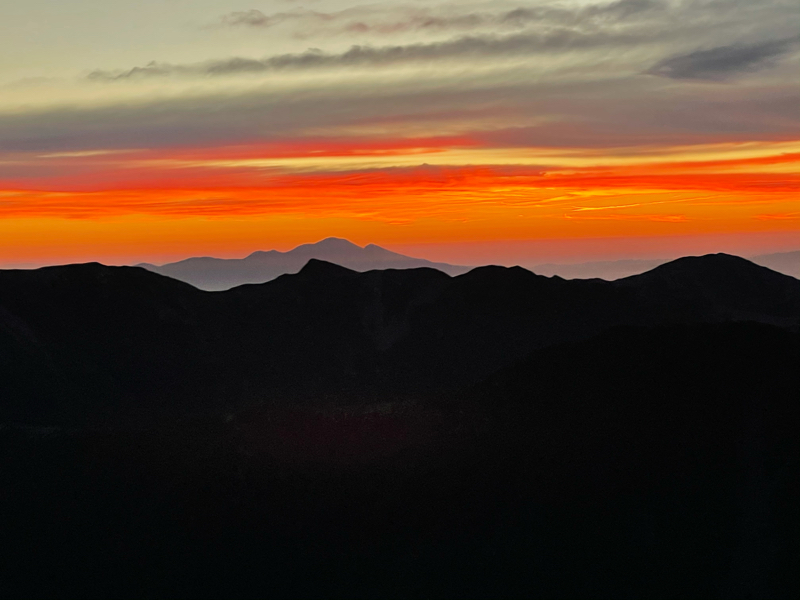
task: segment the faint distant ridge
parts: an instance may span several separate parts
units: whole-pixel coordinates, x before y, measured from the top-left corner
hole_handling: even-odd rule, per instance
[[[757,264],[794,277],[800,279],[800,251],[787,252],[761,255],[753,257],[749,260]]]
[[[242,259],[224,259],[208,257],[196,257],[159,266],[148,264],[136,265],[151,271],[189,283],[201,289],[213,291],[226,290],[243,284],[262,283],[273,280],[281,275],[298,273],[311,259],[326,261],[359,272],[388,269],[406,269],[426,267],[435,269],[453,276],[468,272],[472,267],[439,263],[403,255],[372,244],[362,247],[344,239],[331,237],[312,244],[303,244],[287,252],[273,251],[257,251]]]

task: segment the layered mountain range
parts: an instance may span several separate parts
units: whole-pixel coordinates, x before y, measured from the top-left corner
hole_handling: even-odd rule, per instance
[[[721,254],[679,259],[642,274],[612,282],[541,277],[521,268],[481,267],[455,277],[430,268],[358,272],[313,258],[295,275],[284,275],[266,284],[241,286],[225,292],[207,292],[140,268],[87,264],[0,273],[0,393],[6,399],[0,407],[3,420],[104,419],[130,412],[143,417],[163,411],[179,413],[258,403],[313,402],[354,403],[427,397],[454,392],[548,345],[587,338],[613,326],[754,321],[796,330],[800,316],[800,281],[735,257]]]
[[[453,276],[465,273],[475,267],[435,262],[403,255],[372,244],[362,247],[340,238],[326,238],[316,243],[301,245],[289,251],[257,251],[242,259],[224,259],[208,257],[195,257],[158,266],[146,262],[136,266],[189,283],[201,289],[212,291],[226,290],[243,284],[268,282],[281,275],[297,273],[310,259],[327,261],[359,272],[388,269],[433,268]],[[670,261],[666,259],[627,259],[578,263],[524,263],[525,267],[538,274],[573,279],[599,278],[613,280],[642,273]],[[785,252],[751,257],[751,262],[794,277],[800,277],[800,252]]]

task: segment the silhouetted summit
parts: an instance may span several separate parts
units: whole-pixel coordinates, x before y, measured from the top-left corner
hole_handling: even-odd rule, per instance
[[[614,280],[640,274],[670,261],[662,257],[661,259],[629,259],[596,261],[580,263],[549,263],[539,264],[529,267],[534,272],[545,275],[558,275],[570,279],[579,278],[583,279],[592,278],[600,278],[608,280]],[[767,267],[773,270],[800,279],[800,251],[794,251],[763,255],[745,258],[756,264]]]
[[[798,300],[796,279],[757,265],[742,258],[725,254],[714,254],[701,257],[686,257],[661,265],[648,272],[616,281],[617,286],[635,288],[644,300],[664,311],[671,311],[675,317],[691,319],[702,314],[718,320],[754,320],[784,325],[796,325]]]
[[[734,284],[743,277],[747,277],[748,281],[785,281],[787,276],[763,267],[743,258],[723,253],[700,256],[690,256],[677,259],[658,266],[643,274],[626,278],[631,281],[674,280],[686,284],[713,286]]]

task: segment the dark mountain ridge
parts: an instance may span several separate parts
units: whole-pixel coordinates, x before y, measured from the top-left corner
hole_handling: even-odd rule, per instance
[[[800,394],[799,282],[730,256],[688,258],[619,282],[549,279],[519,268],[483,267],[454,278],[431,268],[358,272],[313,259],[297,274],[213,294],[144,270],[88,264],[0,274],[0,598],[255,598],[267,595],[285,598],[797,598]]]
[[[454,278],[430,268],[357,272],[312,258],[297,275],[284,275],[271,282],[211,293],[136,267],[106,267],[95,263],[21,271],[0,271],[0,352],[2,356],[2,420],[48,419],[50,411],[60,414],[76,404],[153,414],[154,408],[179,411],[234,405],[299,401],[357,402],[426,397],[469,385],[537,349],[559,342],[583,339],[618,324],[647,325],[687,322],[757,321],[796,329],[800,315],[800,281],[726,254],[676,260],[647,273],[614,282],[541,277],[518,267],[481,267]]]
[[[602,278],[608,280],[614,280],[642,273],[670,261],[664,257],[659,259],[628,259],[599,261],[579,263],[555,263],[525,264],[526,268],[543,275],[557,275],[570,279]],[[755,264],[767,267],[773,270],[800,279],[800,251],[791,251],[753,256],[743,256]]]

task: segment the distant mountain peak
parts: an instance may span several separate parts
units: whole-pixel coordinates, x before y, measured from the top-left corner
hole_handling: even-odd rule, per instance
[[[361,247],[346,239],[334,237],[329,237],[312,244],[307,244],[304,246],[310,246],[322,249],[361,249]]]
[[[303,269],[305,273],[310,272],[304,267],[311,259],[335,264],[357,272],[387,269],[404,269],[425,267],[437,269],[450,275],[456,275],[468,271],[470,267],[433,262],[396,253],[374,244],[361,247],[343,238],[329,237],[313,243],[303,244],[285,252],[274,250],[254,252],[242,259],[189,258],[178,262],[157,266],[142,263],[143,268],[184,281],[204,290],[224,290],[244,284],[263,283],[285,274],[296,273]],[[311,271],[320,270],[312,265]]]

